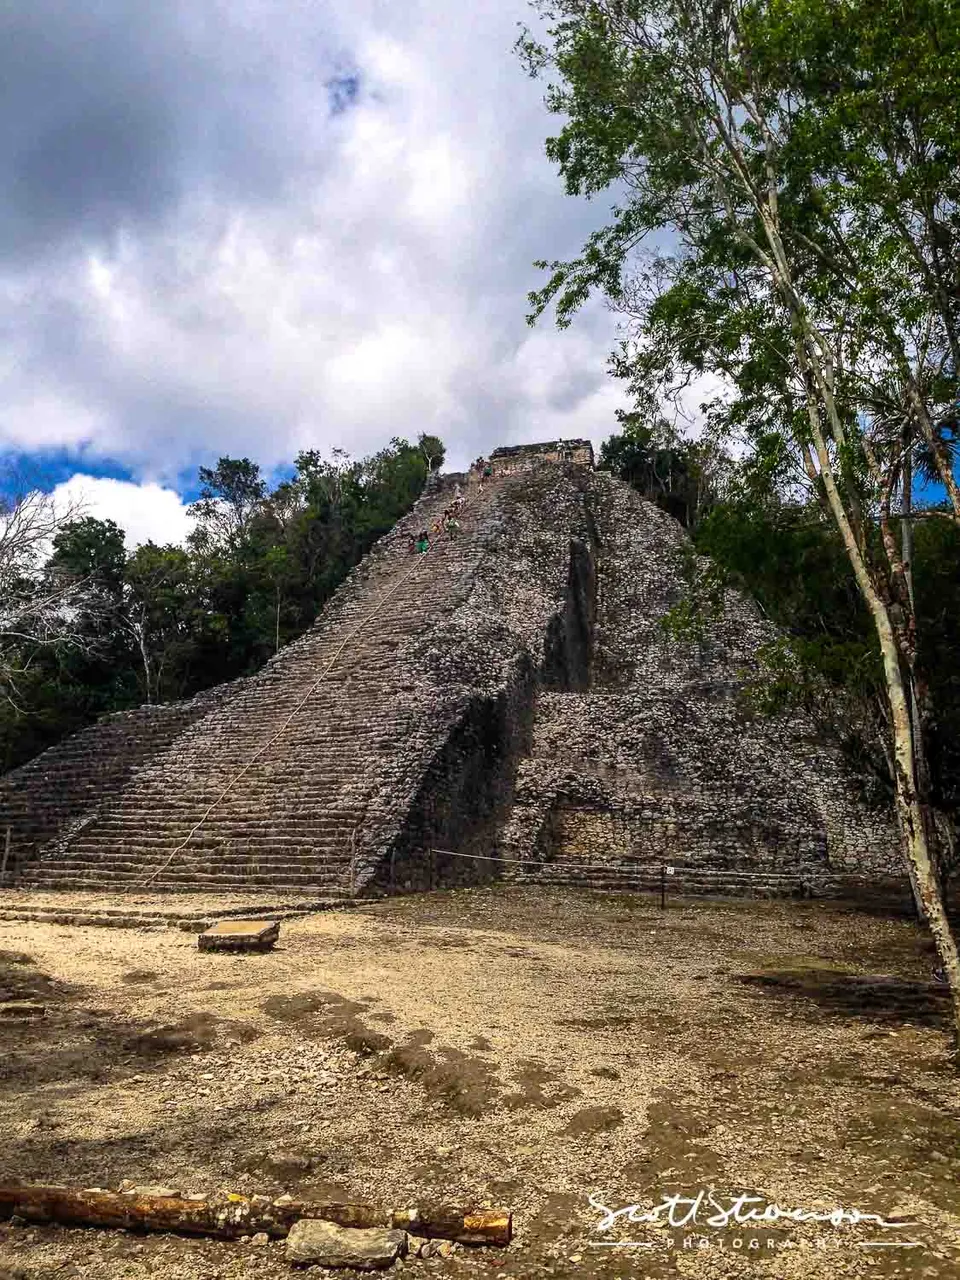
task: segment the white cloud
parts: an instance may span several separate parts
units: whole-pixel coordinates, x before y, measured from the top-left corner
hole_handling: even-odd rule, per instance
[[[53,492],[53,500],[60,508],[80,506],[83,515],[112,520],[125,531],[127,548],[131,550],[142,543],[152,541],[159,544],[182,543],[193,524],[179,495],[174,491],[154,483],[137,484],[112,478],[75,474],[71,479],[58,485]]]
[[[119,461],[147,480],[165,482],[222,454],[253,457],[268,471],[303,448],[345,446],[356,456],[383,446],[394,435],[440,434],[448,444],[448,465],[464,465],[479,452],[519,440],[587,435],[597,443],[613,430],[623,391],[604,371],[616,321],[597,306],[560,333],[546,316],[534,331],[525,326],[526,294],[542,282],[532,259],[571,256],[606,215],[605,204],[570,200],[543,154],[543,140],[559,123],[542,108],[543,84],[529,80],[512,50],[517,21],[532,17],[524,4],[503,0],[465,9],[434,0],[411,6],[292,4],[282,23],[266,0],[229,6],[205,0],[180,13],[196,57],[208,59],[211,79],[245,108],[234,138],[229,121],[207,126],[211,174],[231,155],[230,186],[196,176],[172,211],[155,223],[133,224],[57,264],[56,274],[41,262],[22,273],[43,306],[9,333],[12,346],[0,399],[0,448],[68,447]],[[355,106],[330,118],[324,80],[346,50],[363,86]],[[282,180],[242,186],[244,146],[265,172],[274,153],[283,159]],[[239,89],[232,66],[252,68]]]

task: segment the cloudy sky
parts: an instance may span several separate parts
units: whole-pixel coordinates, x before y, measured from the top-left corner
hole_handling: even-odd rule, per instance
[[[571,256],[607,213],[609,202],[568,198],[542,144],[558,127],[512,49],[520,22],[534,22],[523,0],[485,0],[461,7],[444,0],[89,0],[15,0],[0,10],[0,442],[0,455],[22,475],[85,497],[93,513],[119,520],[134,541],[180,539],[197,469],[224,454],[253,457],[270,475],[303,448],[341,447],[360,457],[399,435],[438,434],[448,443],[448,467],[458,468],[496,445],[563,436],[609,436],[623,392],[604,371],[616,321],[599,302],[561,333],[545,318],[534,330],[525,325],[526,293],[542,282],[533,260]]]

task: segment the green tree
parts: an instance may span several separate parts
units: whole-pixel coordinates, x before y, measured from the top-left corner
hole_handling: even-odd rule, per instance
[[[695,529],[720,493],[730,464],[723,451],[709,439],[685,440],[662,418],[654,418],[652,425],[647,425],[641,412],[617,410],[624,431],[607,439],[601,446],[599,465],[625,480],[646,498],[655,503],[689,529]]]
[[[9,769],[105,712],[127,704],[135,686],[130,677],[130,648],[118,626],[124,556],[123,533],[114,523],[83,517],[77,507],[55,510],[49,495],[35,493],[9,531],[41,528],[44,534],[28,557],[21,559],[19,584],[4,598],[9,638],[15,640],[15,648],[4,651],[10,677],[6,698],[0,701],[0,761]],[[52,545],[53,551],[42,564],[39,557]]]
[[[418,438],[418,446],[427,464],[427,471],[431,472],[441,467],[445,457],[445,448],[442,441],[438,437],[422,433]]]
[[[123,530],[113,521],[84,517],[64,524],[53,539],[53,550],[44,567],[44,578],[62,587],[72,583],[70,610],[74,626],[85,642],[58,656],[56,664],[56,683],[64,710],[72,702],[78,709],[83,720],[125,704],[135,691],[131,675],[131,647],[124,606],[124,580],[127,555]]]
[[[203,632],[214,622],[197,590],[196,552],[192,558],[186,549],[173,545],[160,546],[149,541],[136,548],[125,564],[122,625],[135,647],[142,702],[151,703],[176,700],[194,692],[199,687],[196,670]]]
[[[416,446],[397,438],[373,456],[355,461],[336,448],[328,460],[311,450],[298,455],[295,475],[270,489],[251,460],[221,458],[215,468],[201,468],[201,497],[192,509],[198,525],[183,547],[146,543],[127,554],[117,525],[82,517],[81,510],[55,510],[49,495],[33,492],[0,512],[0,762],[9,769],[108,711],[183,698],[216,684],[255,671],[285,643],[303,634],[350,570],[411,506],[444,453],[442,442],[422,435]]]
[[[122,584],[126,550],[123,530],[112,520],[102,520],[87,516],[64,524],[53,538],[53,553],[47,563],[48,570],[60,569],[79,578],[95,581],[105,589],[116,592]]]
[[[198,547],[235,548],[245,537],[250,521],[265,499],[268,487],[260,475],[260,467],[246,458],[240,460],[221,456],[215,469],[200,467],[201,497],[187,509],[196,521],[196,529],[193,535]]]

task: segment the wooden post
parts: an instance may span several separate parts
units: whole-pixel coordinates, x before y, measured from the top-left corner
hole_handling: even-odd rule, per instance
[[[5,883],[6,874],[11,844],[11,828],[9,823],[6,828],[3,856],[0,865],[0,886]]]

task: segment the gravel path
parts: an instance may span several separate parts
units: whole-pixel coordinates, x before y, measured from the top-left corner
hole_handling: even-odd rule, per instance
[[[469,1250],[401,1264],[411,1275],[525,1277],[960,1276],[960,1103],[947,1052],[945,1002],[929,990],[930,955],[915,925],[816,904],[675,902],[661,913],[655,899],[496,888],[434,893],[289,921],[273,953],[245,956],[197,952],[195,938],[175,930],[118,930],[23,922],[0,923],[0,997],[40,1001],[47,1016],[31,1021],[0,1019],[0,1176],[116,1188],[125,1179],[198,1193],[224,1189],[407,1205],[428,1199],[505,1205],[515,1212],[516,1239],[508,1250]],[[0,1227],[0,1278],[288,1277],[282,1242],[264,1245],[2,1223]],[[726,1203],[745,1192],[781,1206],[823,1212],[839,1206],[920,1221],[911,1231],[811,1222],[762,1229],[705,1227],[706,1205],[692,1228],[618,1224],[606,1239],[629,1239],[652,1247],[602,1248],[590,1192],[614,1207],[712,1189]],[[894,973],[904,981],[878,993],[855,978]],[[917,1249],[863,1247],[881,1237],[921,1241]]]

